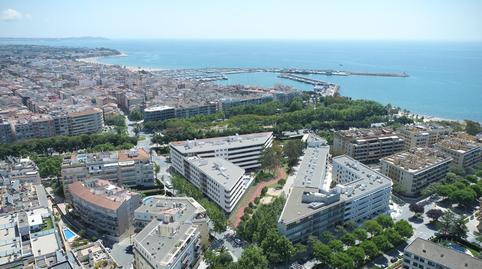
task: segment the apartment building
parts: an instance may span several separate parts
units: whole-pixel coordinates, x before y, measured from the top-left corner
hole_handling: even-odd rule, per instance
[[[7,156],[5,160],[0,161],[0,179],[6,181],[10,181],[19,180],[20,183],[27,183],[40,184],[40,177],[37,165],[29,158],[15,157],[11,156]]]
[[[101,240],[89,243],[86,245],[80,246],[70,251],[73,257],[73,261],[72,264],[76,265],[83,269],[88,269],[95,268],[100,264],[104,264],[106,265],[100,268],[110,268],[114,269],[119,267],[116,262],[107,249],[103,245]]]
[[[420,192],[423,189],[430,184],[443,180],[445,178],[453,158],[444,156],[440,151],[432,148],[415,148],[407,151],[400,152],[390,156],[385,157],[380,160],[381,166],[381,172],[393,180],[397,187],[397,191],[404,195],[411,196],[417,196]]]
[[[404,148],[406,149],[422,147],[432,147],[435,143],[448,136],[452,133],[452,128],[434,124],[428,125],[418,124],[416,125],[407,125],[403,126],[396,131],[404,140],[405,144]]]
[[[12,121],[12,123],[14,130],[15,139],[18,140],[34,138],[38,138],[51,137],[55,135],[55,130],[53,118],[52,116],[43,114],[39,114],[28,118],[23,118]]]
[[[453,159],[451,164],[453,168],[461,169],[465,169],[469,168],[478,163],[482,161],[482,143],[479,143],[475,137],[462,133],[458,133],[458,134],[442,140],[435,144],[435,148],[441,151],[444,155]]]
[[[245,191],[246,189],[243,177],[245,173],[244,169],[224,159],[218,157],[210,158],[188,157],[184,159],[183,163],[184,170],[179,173],[201,190],[206,196],[219,205],[222,209],[228,213],[232,211]]]
[[[150,154],[142,148],[132,148],[134,149],[108,152],[86,153],[75,152],[69,158],[65,158],[62,166],[61,175],[64,186],[64,193],[67,199],[69,198],[68,190],[67,186],[71,183],[77,181],[82,181],[91,177],[96,177],[109,180],[120,186],[151,186],[155,185],[154,165],[150,158]]]
[[[14,133],[12,129],[11,123],[4,119],[0,117],[0,144],[4,144],[11,143],[15,140]]]
[[[339,131],[335,132],[333,144],[333,151],[337,154],[345,154],[361,162],[366,163],[377,162],[381,158],[403,150],[405,141],[390,128],[377,128],[363,129],[351,128],[353,129]]]
[[[377,172],[348,156],[340,156],[333,158],[333,165],[328,164],[329,156],[329,147],[322,144],[310,143],[308,139],[308,145],[293,184],[278,222],[278,230],[290,240],[294,242],[306,241],[309,236],[318,236],[324,231],[332,229],[337,225],[352,220],[359,223],[378,215],[388,213],[392,184],[390,179]],[[331,187],[333,181],[337,183],[335,187]]]
[[[134,258],[133,268],[138,269],[169,269],[198,268],[200,257],[202,251],[201,232],[199,226],[188,222],[176,222],[165,224],[159,221],[153,220],[140,232],[134,238],[133,246]]]
[[[141,203],[141,198],[139,194],[128,191],[116,186],[105,180],[93,179],[95,180],[88,180],[83,182],[77,181],[68,185],[73,211],[74,219],[78,220],[88,232],[104,236],[108,239],[113,241],[117,241],[123,238],[132,231],[132,226],[134,211]]]
[[[201,158],[209,158],[218,157],[229,161],[247,170],[255,169],[261,167],[260,156],[265,148],[271,147],[273,139],[273,132],[258,133],[211,138],[173,142],[170,143],[170,154],[173,168],[178,172],[182,174],[184,170],[184,158],[187,157],[197,156]]]
[[[467,254],[438,244],[421,238],[416,238],[412,243],[405,248],[402,268],[407,269],[418,269],[422,268],[431,269],[463,269],[482,268],[482,260],[479,259]]]
[[[78,111],[73,111],[68,113],[69,135],[77,135],[89,133],[94,133],[102,130],[104,126],[103,112],[101,109],[92,107],[92,108],[82,110]]]
[[[152,106],[144,109],[144,121],[160,121],[175,118],[187,118],[199,115],[208,115],[213,114],[218,112],[218,106],[217,102],[208,102],[210,103],[197,105],[179,107],[163,106]]]
[[[134,222],[135,232],[138,232],[145,228],[151,221],[157,221],[163,224],[176,223],[191,223],[199,227],[199,229],[203,246],[207,246],[209,239],[209,230],[208,225],[209,219],[205,210],[197,201],[190,197],[171,197],[157,195],[159,196],[151,196],[144,198],[142,205],[135,210],[134,215]]]

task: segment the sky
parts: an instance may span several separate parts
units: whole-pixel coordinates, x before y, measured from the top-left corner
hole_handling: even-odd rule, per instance
[[[81,1],[59,0],[0,0],[0,37],[67,37],[94,36],[111,38],[224,39],[271,39],[316,40],[320,39],[341,40],[431,40],[482,41],[482,0],[476,0],[350,0],[296,0],[153,0],[85,0]]]

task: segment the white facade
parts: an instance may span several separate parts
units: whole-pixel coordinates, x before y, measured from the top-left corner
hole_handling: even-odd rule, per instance
[[[188,141],[170,142],[170,153],[173,166],[179,173],[183,168],[182,158],[196,156],[202,158],[210,158],[217,157],[225,159],[247,170],[261,167],[260,156],[265,148],[271,147],[273,139],[273,135],[271,132],[257,133],[242,135],[238,135],[226,137],[220,137]]]
[[[221,207],[225,212],[231,212],[234,208],[246,189],[244,187],[244,182],[243,177],[245,170],[221,158],[209,158],[203,159],[195,157],[185,158],[184,165],[184,170],[181,174],[185,177],[203,192],[207,196]]]

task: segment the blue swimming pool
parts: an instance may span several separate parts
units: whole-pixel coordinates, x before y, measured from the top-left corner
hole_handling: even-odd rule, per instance
[[[65,237],[67,241],[69,241],[75,237],[78,236],[68,228],[67,227],[63,229],[64,237]]]
[[[448,246],[453,249],[457,251],[462,253],[466,253],[466,248],[463,247],[457,244],[453,243],[449,243]]]

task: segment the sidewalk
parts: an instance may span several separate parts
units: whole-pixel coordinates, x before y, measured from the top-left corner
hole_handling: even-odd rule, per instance
[[[284,168],[279,166],[276,170],[276,178],[266,181],[261,182],[256,185],[256,189],[252,192],[248,198],[241,201],[240,202],[240,207],[236,213],[234,220],[233,224],[232,222],[233,227],[237,227],[239,224],[244,213],[245,208],[248,207],[250,202],[254,203],[255,199],[261,195],[261,193],[262,189],[266,186],[272,185],[276,183],[280,180],[286,178],[286,172]]]

